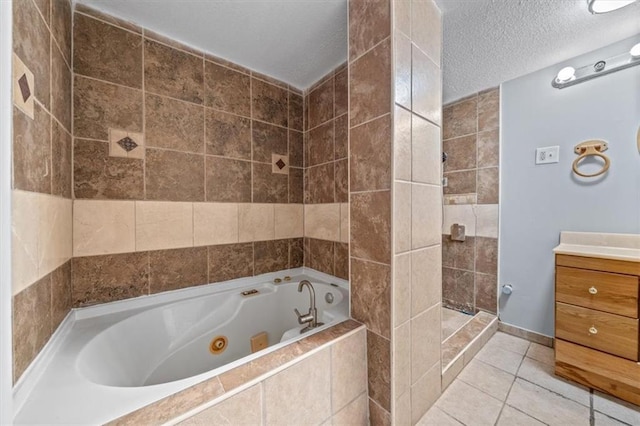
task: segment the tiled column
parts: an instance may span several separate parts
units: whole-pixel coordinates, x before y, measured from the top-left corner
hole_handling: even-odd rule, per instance
[[[393,330],[392,335],[393,425],[414,425],[441,394],[441,308],[442,264],[440,231],[442,218],[441,177],[441,14],[432,0],[394,0],[394,49],[393,53],[395,69],[394,144],[393,243]]]
[[[349,54],[350,136],[349,143],[350,165],[350,220],[352,316],[367,325],[367,349],[369,392],[369,415],[371,425],[389,424],[391,420],[391,287],[391,147],[392,143],[391,120],[392,95],[391,90],[391,67],[390,0],[349,0]]]

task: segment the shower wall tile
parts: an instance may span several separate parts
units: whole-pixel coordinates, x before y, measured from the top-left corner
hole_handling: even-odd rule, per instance
[[[109,156],[109,147],[107,142],[78,139],[74,139],[74,193],[76,198],[105,199],[144,199],[144,187],[143,160]]]
[[[469,99],[443,107],[443,139],[449,139],[468,135],[473,133],[477,133],[477,114],[478,106],[477,97],[475,96]]]
[[[395,193],[394,202],[394,219],[395,253],[401,253],[411,250],[412,231],[411,226],[411,195],[412,189],[410,183],[400,182],[396,182],[394,188]]]
[[[471,170],[450,172],[445,172],[443,177],[447,178],[447,186],[444,187],[444,194],[467,194],[476,193],[477,189],[476,182],[476,169]]]
[[[391,74],[391,52],[390,39],[383,42],[349,65],[350,79],[350,122],[352,127],[390,112],[391,98],[391,88],[390,84]],[[361,0],[358,3],[369,3]],[[387,2],[374,2],[378,4]]]
[[[442,266],[470,271],[475,271],[475,254],[476,238],[469,236],[466,237],[465,241],[455,241],[451,240],[450,235],[443,235],[442,240]]]
[[[100,256],[74,257],[72,261],[72,298],[74,307],[80,307],[130,298],[149,294],[149,252],[114,254]]]
[[[492,238],[476,237],[476,247],[475,270],[477,272],[495,275],[497,275],[497,273],[498,239]]]
[[[287,128],[288,124],[288,92],[282,88],[252,77],[251,82],[252,100],[253,118]]]
[[[334,242],[334,275],[345,280],[349,280],[349,247],[348,243],[344,243]]]
[[[390,191],[382,191],[378,192],[351,193],[351,215],[350,219],[351,235],[351,248],[352,256],[362,259],[389,264],[391,260],[391,202]],[[416,230],[414,237],[420,237],[421,233]]]
[[[199,104],[203,104],[204,94],[203,58],[167,46],[145,38],[144,45],[144,82],[145,90],[149,92]]]
[[[412,181],[436,185],[441,185],[442,167],[441,154],[442,150],[440,128],[429,122],[414,114],[412,117],[411,140]]]
[[[391,411],[391,349],[389,340],[380,336],[374,332],[367,330],[367,361],[369,384],[369,397],[379,403],[384,410]]]
[[[335,125],[335,159],[346,159],[349,155],[349,125],[348,114],[345,113],[337,118],[334,123]]]
[[[59,1],[53,1],[51,4],[51,30],[53,38],[62,54],[67,64],[71,64],[71,40],[72,36],[71,25],[72,19],[71,4],[71,0],[63,0]]]
[[[288,120],[289,128],[299,131],[304,131],[303,114],[303,96],[297,93],[289,92],[288,109]]]
[[[304,206],[300,204],[277,204],[274,206],[275,222],[275,239],[288,238],[298,238],[304,236]]]
[[[308,94],[309,102],[309,130],[313,129],[320,125],[325,123],[334,118],[334,79],[332,74],[327,80]]]
[[[193,207],[192,203],[137,201],[136,206],[136,236],[136,250],[140,251],[187,247],[193,246]]]
[[[245,74],[209,61],[205,61],[205,72],[204,76],[205,92],[205,105],[208,107],[246,117],[249,117],[251,113],[251,80],[249,76]]]
[[[207,247],[194,247],[192,248],[185,248],[166,250],[153,251],[149,253],[149,290],[150,294],[179,289],[208,283],[208,260]]]
[[[391,271],[389,266],[357,259],[352,257],[351,262],[351,313],[353,318],[364,323],[369,330],[387,339],[390,338],[391,310],[390,304],[391,300]]]
[[[359,332],[352,337],[341,340],[335,344],[331,351],[331,370],[332,374],[331,387],[331,393],[332,409],[336,412],[343,408],[357,397],[367,390],[367,371],[365,366],[367,361],[366,346],[366,334],[363,332]]]
[[[345,63],[341,68],[336,69],[334,87],[335,87],[334,100],[334,116],[338,117],[348,112],[348,68]]]
[[[135,214],[135,201],[129,201],[75,200],[73,208],[73,255],[78,257],[83,256],[134,252],[136,247],[135,235],[136,231]]]
[[[305,238],[306,247],[305,256],[305,265],[315,270],[328,274],[333,275],[335,271],[334,242],[320,239],[310,238]]]
[[[474,302],[474,274],[473,272],[443,267],[442,270],[442,299],[444,305],[459,310],[470,313],[475,313]]]
[[[145,169],[146,198],[150,200],[175,201],[204,201],[205,155],[147,148],[146,152]]]
[[[496,129],[499,127],[499,100],[500,94],[499,89],[493,89],[486,92],[480,93],[478,96],[478,132]]]
[[[304,167],[304,151],[305,147],[304,142],[304,134],[301,132],[289,130],[289,149],[288,147],[289,163],[290,167],[296,167],[300,168]]]
[[[229,202],[251,202],[251,163],[247,161],[236,160],[229,158],[206,156],[206,201]]]
[[[472,134],[470,135],[447,140],[443,143],[443,150],[447,155],[447,160],[444,164],[444,168],[445,172],[474,169],[477,167],[476,155],[477,147],[476,134]]]
[[[251,204],[239,204],[239,241],[243,242],[269,240],[274,238],[275,234],[275,213],[273,204],[260,204],[255,203]]]
[[[307,140],[308,160],[307,166],[314,166],[332,161],[334,160],[334,125],[333,121],[329,121],[309,131]]]
[[[439,303],[442,298],[442,274],[440,266],[442,263],[442,249],[438,246],[434,246],[426,249],[411,252],[411,316],[412,318]]]
[[[350,185],[351,191],[358,191],[390,189],[391,177],[391,115],[385,115],[381,117],[351,129],[350,142]]]
[[[496,167],[490,167],[492,168],[478,169],[477,174],[477,182],[478,204],[499,204],[499,169]]]
[[[109,135],[109,129],[113,128],[133,132],[142,132],[143,113],[142,102],[142,91],[91,79],[76,75],[74,82],[74,137],[96,139],[106,141]]]
[[[172,39],[161,34],[155,32],[148,29],[143,29],[144,34],[145,38],[155,41],[172,48],[180,50],[184,52],[189,53],[196,56],[203,56],[203,52],[200,50]]]
[[[14,106],[13,114],[13,185],[15,189],[44,193],[51,193],[51,174],[49,173],[51,161],[51,119],[46,110],[36,103],[34,110],[34,120],[28,117]]]
[[[412,49],[411,40],[400,32],[396,32],[394,57],[395,59],[395,103],[411,111],[412,71],[411,67],[412,53]],[[402,3],[402,1],[398,1],[394,3]]]
[[[488,274],[476,273],[475,278],[475,296],[476,308],[492,313],[497,314],[497,276]]]
[[[304,266],[304,238],[295,238],[290,240],[289,249],[289,256],[290,268],[296,268]]]
[[[441,386],[441,363],[437,362],[429,369],[425,375],[412,385],[411,392],[411,420],[412,424],[416,424],[436,401],[440,396],[442,391]]]
[[[346,158],[335,162],[335,201],[341,203],[347,203],[349,198],[349,162]]]
[[[289,203],[298,203],[302,204],[304,201],[304,170],[299,168],[289,168]]]
[[[305,204],[310,204],[333,203],[335,200],[335,161],[317,166],[306,168],[305,197]]]
[[[71,185],[72,177],[72,139],[70,134],[56,121],[52,119],[51,151],[52,149],[51,158],[52,163],[51,168],[51,191],[52,195],[57,195],[66,198],[71,198],[72,189]]]
[[[232,203],[193,203],[194,237],[194,246],[237,243],[239,239],[238,213],[239,209],[238,204]]]
[[[352,0],[348,2],[349,4],[349,56],[351,61],[363,54],[390,35],[391,20],[390,19],[390,4],[389,0],[382,0],[373,2],[365,0]]]
[[[499,155],[499,129],[496,129],[478,133],[477,138],[477,162],[479,168],[486,167],[497,167],[499,164],[500,153]]]
[[[275,126],[270,124],[253,121],[252,125],[252,138],[253,160],[265,163],[271,163],[271,157],[272,153],[283,155],[287,155],[288,151],[288,132],[286,128]]]
[[[218,282],[238,278],[252,276],[254,273],[254,262],[253,243],[235,244],[211,246],[208,247],[209,282]]]
[[[412,184],[412,249],[417,249],[434,245],[439,244],[441,240],[441,231],[442,216],[440,187],[430,185]]]
[[[441,341],[441,334],[439,329],[430,325],[440,323],[442,306],[438,303],[428,310],[412,318],[411,323],[411,382],[413,386],[433,365],[439,364],[440,358],[440,351],[439,344]]]
[[[289,241],[285,239],[281,240],[261,241],[254,242],[254,275],[256,275],[283,270],[289,268]]]
[[[394,14],[394,26],[397,31],[401,31],[403,33],[407,36],[411,36],[411,0],[399,0],[393,2]]]
[[[77,14],[74,21],[74,40],[73,59],[74,73],[134,88],[142,88],[142,54],[143,40],[142,36],[85,15]]]
[[[50,106],[50,40],[51,36],[46,24],[33,1],[17,1],[13,6],[13,51],[34,75],[35,97],[47,110]]]
[[[14,370],[13,378],[14,384],[48,341],[52,333],[51,328],[51,277],[47,275],[13,297],[13,317],[12,321]]]
[[[58,327],[70,311],[72,307],[71,290],[71,262],[67,261],[50,274],[51,278],[51,333],[55,332]]]
[[[395,105],[394,114],[394,133],[393,137],[395,170],[395,180],[411,181],[412,177],[412,116],[411,112]]]
[[[416,46],[422,50],[435,64],[441,64],[442,36],[442,21],[438,7],[434,1],[430,0],[411,1],[411,37]]]
[[[441,124],[442,84],[441,72],[439,66],[435,63],[419,49],[414,44],[412,47],[412,77],[411,81],[412,93],[412,108],[413,112],[427,119],[433,123],[439,125]],[[430,1],[416,1],[415,4],[426,4],[431,3]],[[429,26],[424,24],[417,26],[420,28],[429,28]]]
[[[72,78],[71,69],[65,61],[60,51],[55,46],[52,47],[51,64],[51,94],[52,98],[51,105],[51,113],[62,125],[67,132],[72,131],[71,123],[72,109]]]
[[[204,109],[197,105],[151,94],[145,94],[145,143],[147,147],[163,148],[196,153],[203,153],[204,145],[203,137]]]
[[[393,281],[394,295],[393,299],[394,307],[394,326],[397,327],[406,322],[411,318],[412,290],[412,253],[403,253],[394,257],[393,272]]]
[[[288,175],[272,173],[272,164],[264,164],[252,163],[253,189],[252,201],[256,203],[288,203]]]

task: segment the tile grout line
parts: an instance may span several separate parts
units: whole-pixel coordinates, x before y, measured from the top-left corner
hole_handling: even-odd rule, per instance
[[[513,386],[518,378],[518,373],[526,357],[526,354],[530,346],[530,342],[528,342],[527,349],[523,355],[522,358],[514,375],[514,378],[505,397],[505,399],[502,404],[502,406],[494,424],[496,426],[498,422],[502,415],[505,405],[506,407],[506,402],[513,388]]]

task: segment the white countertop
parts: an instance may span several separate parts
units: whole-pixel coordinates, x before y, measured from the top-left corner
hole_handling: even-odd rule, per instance
[[[561,232],[560,244],[553,249],[554,253],[590,257],[636,262],[640,262],[640,235],[636,234],[618,234],[596,233],[574,232]]]

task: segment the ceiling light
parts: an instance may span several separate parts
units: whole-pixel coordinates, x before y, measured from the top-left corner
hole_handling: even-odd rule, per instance
[[[633,59],[640,59],[640,43],[638,43],[631,48],[629,52]]]
[[[557,75],[556,80],[557,83],[565,83],[575,78],[575,69],[572,67],[565,67],[560,70]]]
[[[588,6],[589,11],[593,14],[598,14],[610,12],[619,9],[635,2],[637,0],[587,0]]]

